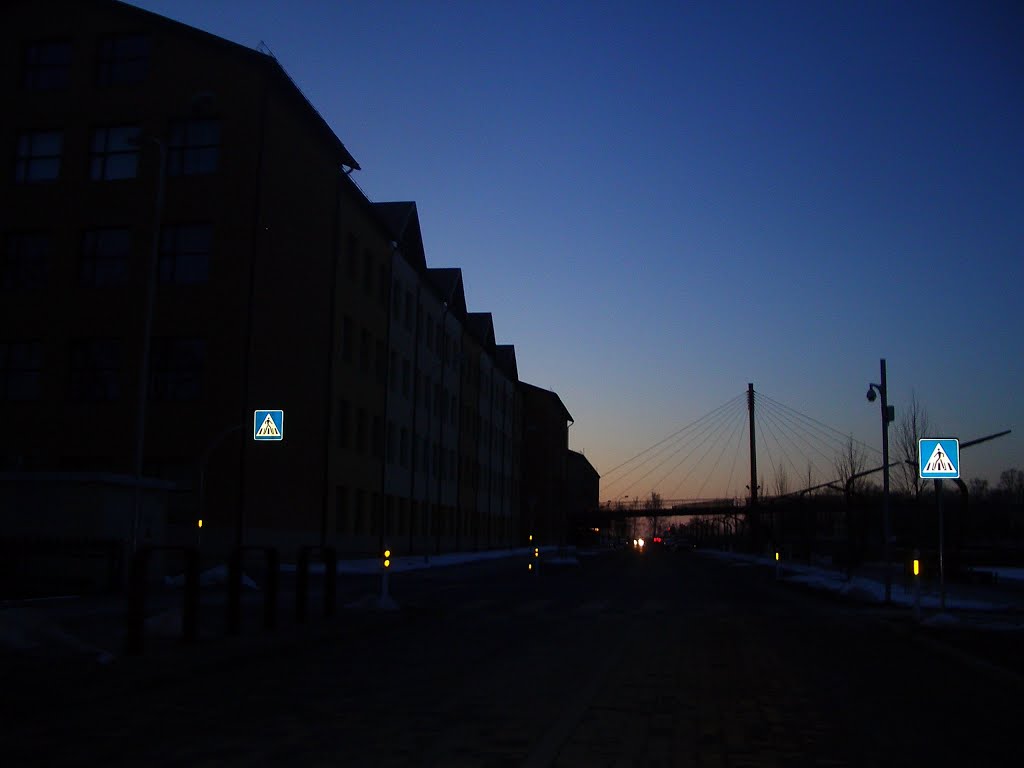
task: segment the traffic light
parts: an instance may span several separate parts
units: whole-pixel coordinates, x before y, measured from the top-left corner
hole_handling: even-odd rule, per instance
[[[383,555],[383,569],[389,569],[391,564],[390,558],[391,558],[391,549],[385,549]]]

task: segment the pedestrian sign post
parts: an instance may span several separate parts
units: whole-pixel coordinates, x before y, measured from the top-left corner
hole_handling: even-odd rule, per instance
[[[254,440],[259,441],[278,441],[283,440],[284,431],[283,428],[283,410],[256,410],[254,413]]]
[[[919,476],[923,479],[958,479],[960,475],[959,442],[957,438],[924,438],[919,440]]]

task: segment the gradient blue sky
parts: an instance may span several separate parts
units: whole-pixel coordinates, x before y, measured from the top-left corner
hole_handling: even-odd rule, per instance
[[[913,389],[942,433],[965,440],[1009,428],[1014,434],[964,453],[963,474],[997,481],[1000,469],[1024,466],[1022,275],[1024,268],[1024,14],[1015,3],[729,2],[685,3],[581,2],[261,2],[253,0],[136,0],[134,4],[254,48],[262,39],[362,165],[355,179],[372,200],[416,200],[430,266],[462,267],[470,311],[492,311],[498,342],[516,344],[521,379],[558,391],[575,419],[569,439],[602,473],[745,390],[746,385],[879,448],[879,407],[864,400],[868,381],[878,381],[878,358],[887,357],[890,396],[899,416]],[[723,479],[701,495],[733,494]]]

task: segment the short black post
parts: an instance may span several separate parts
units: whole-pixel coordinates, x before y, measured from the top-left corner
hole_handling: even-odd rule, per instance
[[[191,643],[196,641],[198,636],[198,622],[200,587],[199,579],[200,563],[199,552],[197,548],[189,547],[185,549],[185,569],[184,602],[182,618],[183,634],[182,639],[184,643]]]
[[[298,552],[296,576],[296,621],[299,625],[305,623],[307,614],[307,602],[309,575],[309,547],[301,547]]]
[[[337,553],[334,547],[327,547],[322,549],[322,557],[324,565],[324,613],[325,617],[331,617],[335,614],[337,587]]]
[[[241,547],[235,547],[232,551],[229,559],[226,627],[228,635],[236,635],[240,633],[241,615],[241,588],[242,566],[242,551]]]
[[[144,632],[146,589],[146,574],[150,550],[144,547],[137,551],[132,559],[130,570],[127,613],[127,620],[125,650],[126,655],[141,655],[144,647]]]
[[[264,622],[266,629],[276,629],[277,613],[277,604],[279,577],[279,555],[276,548],[266,548],[266,561],[267,567],[264,600]]]

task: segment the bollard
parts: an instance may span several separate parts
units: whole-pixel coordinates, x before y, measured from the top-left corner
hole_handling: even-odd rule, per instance
[[[228,586],[226,628],[228,635],[236,635],[240,633],[241,615],[241,599],[242,551],[241,547],[235,547],[229,558],[228,577]]]
[[[125,647],[125,655],[140,655],[144,650],[145,604],[147,593],[147,573],[150,556],[156,551],[182,551],[185,557],[185,570],[184,601],[182,613],[182,643],[193,643],[198,637],[199,596],[200,588],[199,573],[200,559],[198,550],[194,547],[164,546],[144,547],[135,553],[130,570]]]
[[[322,557],[324,564],[324,617],[330,617],[335,614],[337,586],[337,555],[336,550],[332,547],[327,547],[322,549]]]
[[[182,626],[183,630],[182,643],[194,643],[198,638],[198,623],[200,588],[199,570],[200,566],[200,559],[198,550],[194,548],[186,548],[185,553],[186,558],[185,567],[184,601],[182,617]]]
[[[914,592],[914,609],[913,613],[915,621],[920,621],[921,617],[921,601],[920,556],[919,550],[914,549],[913,567],[914,581],[915,585]]]
[[[241,623],[241,583],[243,575],[243,557],[245,552],[251,550],[265,553],[266,572],[264,588],[264,626],[267,630],[276,628],[277,596],[279,581],[279,556],[275,547],[241,546],[233,549],[229,559],[228,586],[228,597],[226,617],[226,632],[231,635],[239,635]]]
[[[297,560],[296,581],[296,622],[299,624],[304,624],[307,616],[307,599],[309,584],[309,547],[302,547],[299,551]]]
[[[267,567],[264,603],[264,623],[266,628],[272,630],[276,628],[277,618],[277,601],[279,580],[280,560],[278,551],[274,548],[266,548]]]
[[[125,648],[126,655],[141,655],[144,645],[144,631],[146,587],[145,573],[148,560],[148,550],[143,549],[135,553],[130,566],[129,573],[127,617]]]

